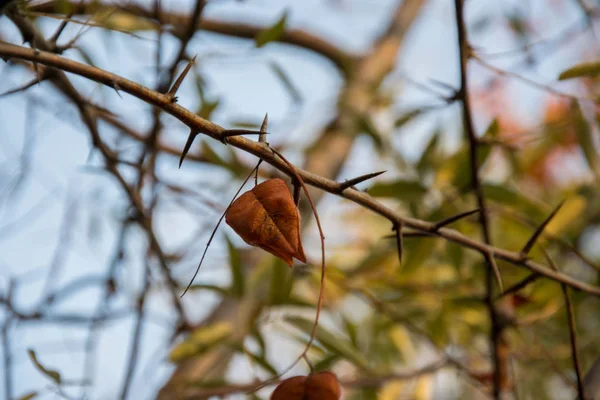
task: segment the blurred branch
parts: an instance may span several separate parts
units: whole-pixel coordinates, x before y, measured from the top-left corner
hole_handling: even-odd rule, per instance
[[[491,239],[488,212],[479,175],[479,161],[478,153],[480,144],[477,138],[472,118],[468,88],[468,79],[467,64],[472,55],[470,45],[467,38],[467,30],[464,15],[464,0],[455,0],[455,6],[460,69],[460,87],[457,95],[462,104],[463,123],[469,145],[471,180],[471,186],[477,200],[477,205],[479,209],[479,218],[484,244],[491,245]],[[493,372],[493,397],[498,400],[502,398],[504,392],[509,384],[508,371],[509,371],[508,346],[504,333],[504,326],[501,322],[494,301],[494,276],[502,290],[502,283],[499,271],[494,259],[494,252],[483,254],[487,264],[486,275],[486,302],[488,307],[491,322],[490,341],[491,341],[494,367]]]
[[[351,379],[340,379],[340,383],[343,387],[352,388],[366,388],[377,389],[390,382],[410,380],[432,374],[446,367],[454,366],[454,363],[446,359],[442,359],[417,369],[404,371],[386,375]],[[253,390],[258,382],[249,384],[233,385],[224,385],[217,388],[195,389],[188,389],[184,398],[188,400],[193,400],[207,399],[212,396],[223,397],[230,396],[236,394],[247,393]],[[269,382],[269,385],[276,385],[282,381],[276,380]]]
[[[205,18],[200,21],[193,19],[193,15],[160,9],[158,12],[130,3],[117,6],[100,2],[88,2],[51,1],[40,4],[28,6],[26,10],[48,13],[55,13],[58,2],[62,5],[68,4],[74,15],[87,15],[96,13],[101,11],[108,12],[112,10],[118,10],[155,21],[162,25],[174,26],[176,35],[184,38],[191,32],[185,27],[231,36],[250,39],[254,39],[258,33],[264,30],[264,26],[259,26],[236,22],[223,21]],[[303,30],[288,29],[276,41],[303,48],[321,55],[335,64],[340,70],[346,74],[350,73],[349,66],[354,56],[349,54],[323,39]]]

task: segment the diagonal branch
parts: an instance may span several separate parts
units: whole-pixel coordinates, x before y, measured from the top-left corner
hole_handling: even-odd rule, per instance
[[[600,297],[600,287],[583,282],[531,260],[523,260],[520,253],[499,248],[473,239],[449,228],[442,228],[436,231],[434,223],[414,218],[406,217],[380,203],[367,193],[358,191],[344,191],[340,193],[341,184],[337,182],[298,168],[298,173],[307,184],[322,190],[349,200],[385,218],[394,224],[403,223],[406,227],[438,236],[483,254],[492,253],[499,259],[527,269],[555,281],[564,283],[573,288]],[[167,96],[127,79],[103,70],[50,53],[14,45],[0,41],[0,57],[16,58],[33,61],[79,75],[111,87],[116,81],[122,90],[147,103],[161,108],[178,119],[187,126],[221,142],[221,135],[226,129],[203,118],[177,104],[170,101]],[[264,160],[275,168],[291,177],[293,173],[287,165],[275,156],[269,147],[264,144],[255,142],[240,136],[228,138],[228,144]]]

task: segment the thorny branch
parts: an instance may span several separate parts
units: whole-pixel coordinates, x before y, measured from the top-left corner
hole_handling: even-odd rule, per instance
[[[455,0],[455,6],[460,68],[460,87],[457,94],[462,104],[463,120],[470,151],[470,165],[472,189],[476,197],[479,210],[479,220],[481,225],[483,240],[486,245],[491,245],[490,229],[488,212],[479,176],[479,164],[478,160],[479,142],[474,127],[469,98],[467,65],[472,52],[467,37],[464,15],[464,0]],[[500,399],[508,384],[508,370],[509,360],[507,359],[508,351],[502,349],[508,346],[503,333],[504,328],[500,322],[494,302],[494,277],[503,290],[499,271],[494,259],[495,252],[483,253],[487,265],[486,274],[486,300],[489,311],[491,326],[490,336],[491,340],[493,358],[493,394],[495,399]]]
[[[578,280],[563,273],[554,271],[544,265],[529,259],[523,259],[520,253],[498,248],[470,238],[452,229],[446,228],[436,229],[435,223],[404,216],[380,203],[366,193],[351,189],[342,190],[344,186],[338,182],[327,179],[305,170],[297,169],[298,173],[306,183],[324,191],[347,199],[383,217],[396,224],[402,223],[407,227],[441,237],[483,254],[494,254],[497,258],[537,273],[549,279],[564,283],[573,288],[600,297],[600,288]],[[166,95],[157,92],[127,79],[100,69],[42,51],[37,51],[21,46],[0,42],[0,56],[33,61],[79,75],[111,87],[116,82],[122,90],[148,103],[161,108],[178,119],[189,127],[219,141],[226,129],[200,117],[181,106],[170,102]],[[269,147],[242,137],[228,138],[228,144],[261,158],[266,162],[287,175],[292,176],[293,173],[286,164],[273,154]]]

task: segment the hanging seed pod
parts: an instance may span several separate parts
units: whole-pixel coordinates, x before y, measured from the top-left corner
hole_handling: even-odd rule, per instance
[[[274,391],[270,399],[273,400],[339,400],[341,393],[341,389],[338,381],[336,377],[333,373],[325,371],[305,376],[298,376],[287,379],[281,382]]]
[[[292,196],[285,182],[281,179],[277,178],[265,181],[246,192],[233,202],[225,216],[227,224],[247,243],[260,248],[282,259],[291,266],[294,258],[306,263],[306,258],[304,254],[300,236],[300,217]]]

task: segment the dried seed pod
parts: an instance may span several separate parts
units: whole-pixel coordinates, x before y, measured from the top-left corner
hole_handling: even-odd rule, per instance
[[[282,259],[291,266],[294,258],[306,263],[300,236],[300,219],[299,214],[288,187],[282,179],[276,178],[265,181],[246,192],[233,202],[226,214],[226,221],[245,242],[251,245],[259,247]]]
[[[298,376],[287,379],[281,382],[274,391],[270,399],[273,400],[339,400],[341,393],[340,385],[336,377],[333,373],[326,371],[317,373],[306,376]]]

